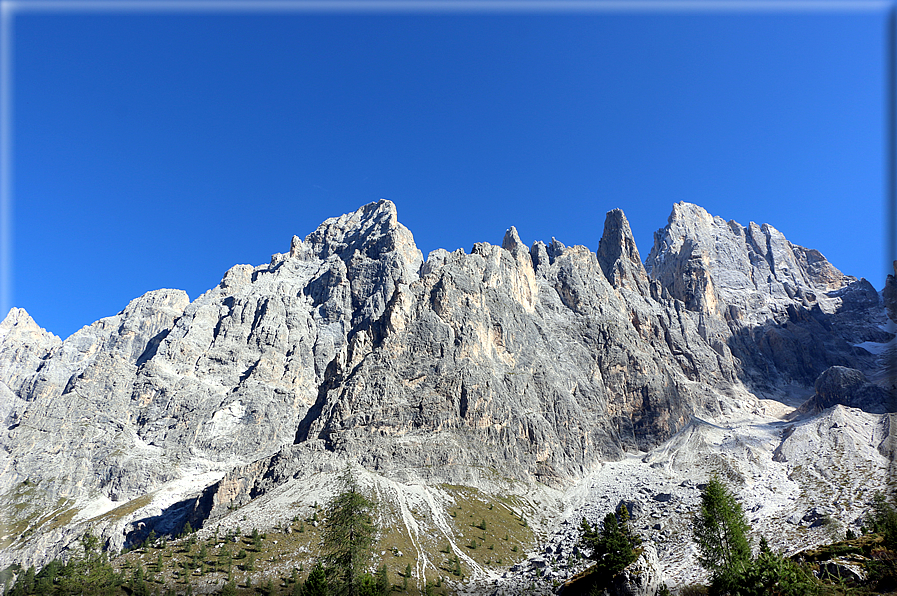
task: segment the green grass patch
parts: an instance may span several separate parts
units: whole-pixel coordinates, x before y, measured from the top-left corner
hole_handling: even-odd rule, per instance
[[[105,513],[95,517],[90,521],[96,521],[109,519],[118,520],[148,505],[152,502],[152,493],[150,493],[131,500]]]

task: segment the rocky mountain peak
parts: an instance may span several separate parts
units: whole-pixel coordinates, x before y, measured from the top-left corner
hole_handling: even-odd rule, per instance
[[[782,233],[771,225],[751,222],[746,226],[711,215],[697,205],[679,203],[674,206],[666,227],[654,233],[654,244],[645,263],[648,274],[693,313],[700,333],[722,356],[730,352],[741,361],[742,373],[759,386],[769,387],[793,381],[808,385],[828,367],[838,366],[867,370],[875,368],[876,355],[854,348],[866,341],[887,342],[891,336],[874,330],[885,324],[883,309],[878,308],[878,295],[867,281],[844,275],[819,252],[789,242]],[[815,349],[806,350],[807,343],[814,343]]]
[[[13,307],[0,324],[0,339],[12,332],[34,334],[41,337],[60,339],[39,326],[24,308]]]
[[[648,277],[641,260],[629,223],[621,209],[614,209],[607,213],[603,232],[597,252],[598,260],[602,270],[610,283],[616,288],[625,287],[631,290],[637,291],[645,295],[648,291]]]
[[[506,232],[502,242],[501,247],[509,251],[515,258],[521,251],[529,253],[527,247],[523,244],[515,227],[511,226]]]
[[[398,222],[396,206],[386,198],[363,206],[354,212],[326,220],[303,241],[294,235],[288,255],[273,255],[272,266],[288,257],[308,262],[323,261],[329,265],[322,281],[325,286],[332,286],[331,279],[342,279],[350,284],[354,325],[364,321],[366,325],[380,317],[399,284],[409,284],[418,279],[424,259],[409,230]],[[335,263],[332,259],[338,259],[342,264]]]
[[[24,309],[13,307],[0,324],[0,386],[4,382],[10,386],[15,386],[27,377],[42,362],[43,358],[62,343],[61,339],[40,327]],[[0,392],[0,415],[5,416],[6,412],[17,398],[10,392]]]
[[[289,256],[296,257],[326,259],[332,255],[337,255],[345,261],[351,260],[356,253],[361,253],[371,258],[377,258],[383,254],[393,252],[412,270],[416,272],[423,260],[420,252],[415,245],[411,232],[398,221],[395,204],[386,198],[363,206],[354,212],[325,220],[319,227],[302,241],[294,237]]]
[[[768,224],[758,225],[751,221],[747,227],[712,216],[699,206],[681,202],[674,205],[666,227],[655,232],[654,244],[645,263],[648,273],[667,287],[672,296],[683,301],[690,310],[725,316],[734,307],[737,311],[728,314],[750,313],[756,322],[760,322],[783,310],[789,302],[810,306],[817,303],[824,311],[831,312],[837,307],[828,295],[857,280],[842,274],[818,251],[791,244],[781,232]]]

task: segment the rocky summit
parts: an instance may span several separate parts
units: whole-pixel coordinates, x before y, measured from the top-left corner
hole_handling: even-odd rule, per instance
[[[713,472],[729,479],[756,529],[785,527],[767,538],[785,550],[824,541],[832,524],[813,524],[824,516],[842,528],[858,527],[876,489],[883,489],[894,472],[897,281],[891,275],[880,293],[868,281],[843,274],[815,250],[792,244],[773,226],[728,222],[693,204],[677,203],[643,263],[623,211],[609,211],[596,251],[551,240],[525,246],[512,226],[499,245],[476,243],[470,252],[435,250],[424,259],[390,201],[383,200],[326,222],[262,266],[236,265],[217,286],[191,302],[183,291],[162,289],[137,297],[118,314],[95,322],[63,340],[43,330],[24,310],[13,308],[0,325],[0,567],[41,564],[71,555],[86,530],[98,535],[113,554],[155,535],[176,535],[186,523],[209,535],[239,527],[290,533],[332,494],[334,479],[349,463],[381,503],[382,555],[413,566],[415,586],[444,574],[445,545],[462,554],[467,576],[458,593],[514,593],[518,586],[557,586],[572,575],[579,519],[597,522],[622,502],[630,504],[634,524],[650,547],[651,586],[682,584],[702,577],[686,526],[702,485]],[[521,548],[485,559],[464,546],[472,534],[455,512],[487,503],[505,541],[518,540]],[[280,561],[285,568],[313,560],[315,544],[311,541]]]

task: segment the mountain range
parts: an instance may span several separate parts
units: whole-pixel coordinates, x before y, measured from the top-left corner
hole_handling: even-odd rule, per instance
[[[279,528],[328,498],[335,478],[348,462],[385,504],[382,522],[408,538],[418,579],[439,570],[437,548],[464,540],[447,518],[463,488],[483,499],[499,499],[532,529],[514,566],[466,561],[474,584],[499,589],[538,568],[540,577],[565,578],[556,561],[573,551],[579,518],[599,519],[622,500],[635,507],[637,527],[656,545],[661,573],[676,583],[701,577],[683,518],[712,472],[731,479],[757,529],[787,524],[769,540],[783,549],[824,540],[823,515],[845,528],[859,525],[873,493],[895,478],[897,367],[897,280],[891,275],[880,293],[868,281],[843,274],[818,251],[792,244],[773,226],[727,222],[690,203],[677,203],[643,262],[623,211],[608,211],[597,250],[550,241],[525,246],[512,226],[499,245],[477,242],[470,252],[435,250],[424,259],[390,201],[382,200],[324,223],[261,266],[235,265],[213,289],[191,301],[182,290],[160,289],[134,299],[119,313],[90,324],[63,340],[43,330],[23,309],[13,308],[0,325],[0,565],[38,565],[69,554],[88,528],[113,552],[140,542],[150,533],[175,535],[187,522],[205,532],[250,524],[263,529]]]

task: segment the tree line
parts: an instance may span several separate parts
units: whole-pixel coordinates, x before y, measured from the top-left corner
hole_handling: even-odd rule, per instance
[[[812,572],[809,564],[802,564],[773,550],[764,536],[760,536],[757,552],[753,554],[751,530],[741,506],[733,494],[718,476],[713,476],[702,490],[700,506],[691,520],[691,534],[698,551],[698,562],[710,575],[709,586],[697,585],[681,587],[679,594],[718,596],[821,596],[840,594],[878,594],[897,591],[897,508],[880,493],[875,494],[872,509],[866,517],[866,534],[878,536],[861,544],[849,529],[845,540],[822,551],[832,556],[850,554],[876,554],[865,559],[868,576],[865,584],[851,588],[837,578],[827,582]],[[607,594],[614,578],[639,557],[641,540],[630,530],[628,509],[622,503],[616,513],[608,513],[599,527],[592,527],[587,520],[582,519],[580,544],[594,562],[589,574],[580,579],[578,586],[564,592],[565,596],[576,594],[596,595]],[[663,584],[659,589],[658,596],[671,593]]]
[[[710,586],[690,586],[679,593],[711,596],[822,596],[852,593],[844,586],[832,590],[805,566],[774,551],[761,535],[757,552],[753,553],[751,529],[739,502],[725,484],[715,475],[702,490],[700,506],[691,519],[691,534],[698,551],[698,561],[710,574]],[[339,479],[339,490],[326,506],[321,541],[321,556],[303,581],[294,573],[287,586],[290,596],[388,596],[393,589],[406,588],[411,565],[404,572],[404,586],[392,586],[384,563],[371,573],[373,553],[379,530],[374,520],[376,503],[362,491],[348,466]],[[33,567],[19,573],[13,583],[7,569],[0,582],[7,585],[6,596],[73,596],[77,594],[105,596],[150,596],[140,565],[127,577],[115,569],[99,546],[99,540],[88,533],[80,540],[83,552],[65,562],[53,560],[37,572]],[[616,512],[608,513],[596,527],[582,519],[580,545],[593,564],[586,593],[602,594],[614,577],[637,560],[642,551],[642,540],[632,528],[629,511],[623,503]],[[866,521],[866,532],[881,537],[867,544],[880,544],[885,553],[869,562],[869,584],[854,591],[857,595],[897,591],[897,507],[878,492]],[[231,573],[220,593],[224,596],[234,596],[238,590]],[[257,588],[266,596],[279,592],[270,580]],[[859,549],[848,544],[836,552],[849,553]],[[236,557],[252,564],[251,557],[241,551]],[[262,538],[255,529],[252,540],[257,548]],[[666,586],[661,586],[658,596],[670,594]],[[175,596],[175,591],[169,587],[165,596]],[[186,583],[187,596],[192,596],[192,587]]]

